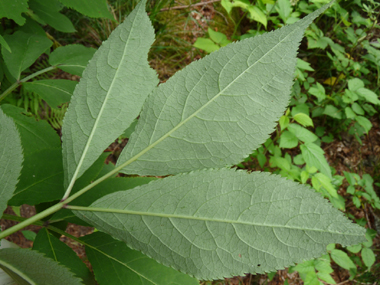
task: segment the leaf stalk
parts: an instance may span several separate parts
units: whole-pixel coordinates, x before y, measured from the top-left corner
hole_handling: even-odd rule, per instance
[[[28,81],[33,78],[36,77],[41,74],[48,72],[57,68],[58,66],[58,65],[56,66],[51,66],[34,73],[26,77],[21,80],[18,80],[13,84],[6,90],[0,95],[0,102],[9,94],[23,83]]]

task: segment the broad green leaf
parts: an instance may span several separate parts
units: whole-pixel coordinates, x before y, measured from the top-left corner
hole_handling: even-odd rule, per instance
[[[345,113],[347,118],[352,119],[356,117],[356,114],[354,112],[350,107],[346,107],[345,109]]]
[[[341,110],[337,109],[335,106],[331,105],[326,105],[325,109],[323,113],[324,114],[329,116],[333,118],[340,119],[342,119],[342,115]]]
[[[84,0],[58,0],[67,7],[70,8],[77,10],[80,13],[93,18],[98,18],[102,17],[107,18],[111,20],[115,20],[111,13],[109,12],[106,0],[90,0],[92,1]]]
[[[330,178],[325,175],[326,174],[320,173],[318,173],[314,175],[313,178],[315,177],[319,182],[328,192],[332,197],[338,197],[337,191],[333,185],[332,184]]]
[[[81,278],[85,284],[95,284],[94,278],[87,267],[73,250],[67,245],[54,236],[50,234],[46,228],[42,228],[38,233],[35,240],[33,244],[33,250],[37,251],[44,254],[48,258],[52,259],[57,262],[67,267],[74,273],[76,277]]]
[[[0,3],[0,18],[6,18],[14,20],[17,24],[21,26],[25,24],[25,18],[21,16],[21,14],[28,11],[28,0],[1,0]]]
[[[80,82],[76,88],[64,120],[62,131],[64,167],[66,184],[81,176],[84,172],[114,140],[126,130],[138,115],[146,98],[158,82],[156,72],[149,67],[147,59],[147,54],[154,39],[154,30],[145,11],[146,1],[141,1],[122,24],[117,27],[97,51],[87,67]]]
[[[352,109],[356,114],[360,115],[364,115],[364,111],[358,103],[353,103],[352,105]]]
[[[289,124],[290,120],[288,116],[281,116],[280,120],[279,118],[279,124],[282,132],[283,131],[287,128],[287,127]]]
[[[15,123],[20,134],[22,144],[24,152],[24,156],[28,156],[33,153],[41,151],[46,149],[59,148],[61,143],[60,144],[60,139],[56,132],[54,131],[46,121],[36,121],[34,118],[24,115],[25,110],[8,104],[4,104],[0,107],[5,114],[13,119]]]
[[[298,138],[292,133],[288,131],[285,131],[281,134],[280,139],[280,145],[279,143],[280,148],[293,148],[297,146],[299,141],[298,142]]]
[[[118,166],[130,159],[132,163],[122,169],[123,173],[146,175],[165,175],[212,167],[222,167],[239,163],[268,138],[288,104],[294,71],[296,66],[296,53],[305,29],[327,6],[325,6],[296,23],[268,33],[228,45],[200,60],[194,62],[176,74],[165,83],[156,88],[145,104],[134,134],[118,159]]]
[[[59,47],[52,52],[49,58],[49,63],[52,65],[58,65],[59,68],[64,71],[76,75],[81,76],[89,61],[93,56],[96,51],[94,48],[89,48],[82,45],[76,44],[68,45]]]
[[[195,47],[203,50],[208,53],[210,53],[219,50],[220,47],[216,44],[210,39],[204,38],[199,37],[193,45]]]
[[[11,50],[8,44],[5,40],[1,34],[0,37],[0,45],[4,47],[7,51],[11,53]],[[0,82],[1,80],[3,78],[0,78]]]
[[[297,124],[291,124],[288,126],[288,130],[296,137],[300,140],[306,143],[311,143],[317,140],[318,138],[315,134],[303,127]],[[298,114],[302,114],[304,113],[300,113]]]
[[[315,85],[308,90],[308,92],[318,98],[319,103],[320,102],[326,98],[325,90],[323,86],[319,83],[317,81],[316,85]]]
[[[249,17],[254,20],[264,25],[266,29],[267,25],[267,18],[266,16],[260,8],[256,6],[250,5],[249,5],[247,9],[249,13]]]
[[[127,243],[129,247],[139,250],[160,262],[203,280],[217,279],[247,273],[260,273],[277,270],[286,266],[322,255],[326,250],[327,245],[334,242],[349,245],[365,241],[365,229],[353,223],[318,194],[306,186],[263,172],[249,173],[228,169],[197,171],[161,179],[131,190],[117,192],[106,196],[93,203],[87,211],[73,211],[77,216],[92,224],[97,228]]]
[[[100,232],[97,232],[86,236],[80,239],[85,242],[87,256],[92,266],[97,280],[100,284],[115,285],[150,285],[197,285],[200,283],[195,279],[168,267],[163,266],[152,259],[138,252],[127,247],[125,243],[114,239],[108,235]]]
[[[326,282],[328,283],[326,284],[336,284],[335,280],[333,279],[329,273],[323,272],[318,272],[317,275],[318,278]]]
[[[16,188],[22,167],[23,159],[23,151],[20,136],[13,120],[4,114],[4,113],[0,108],[0,215],[1,217],[7,206],[8,201],[12,196]]]
[[[311,64],[301,59],[297,58],[297,68],[304,70],[310,71],[314,71],[314,69],[309,65]]]
[[[378,105],[380,105],[380,100],[378,99],[378,95],[372,91],[366,88],[358,88],[360,89],[356,90],[356,93],[365,98],[365,100],[371,103]]]
[[[23,235],[27,240],[34,241],[35,239],[37,234],[35,232],[28,230],[23,230],[25,231],[21,231]]]
[[[320,147],[313,143],[306,143],[300,146],[300,147],[303,157],[305,161],[310,167],[313,166],[320,170],[323,174],[327,175],[331,180],[332,178],[331,171],[327,161],[325,157],[324,156],[324,151]]]
[[[62,103],[69,102],[72,95],[77,84],[77,82],[75,81],[59,79],[41,80],[23,83],[23,87],[28,91],[36,93],[52,107],[54,108],[62,104]]]
[[[348,80],[348,87],[350,91],[355,91],[359,89],[360,88],[364,88],[364,83],[361,79],[357,78],[353,78],[353,79]]]
[[[62,266],[41,254],[35,251],[18,248],[6,248],[0,250],[0,268],[9,274],[18,284],[33,285],[41,285],[45,284],[64,285],[70,284],[71,285],[82,284],[79,278],[74,277],[72,272],[69,271],[66,267]]]
[[[76,31],[72,23],[69,18],[59,12],[62,8],[62,6],[58,0],[29,0],[29,6],[34,13],[42,20],[55,29],[61,32],[71,33]]]
[[[55,148],[53,149],[45,149],[41,151],[35,152],[24,157],[24,163],[19,182],[12,198],[9,202],[10,205],[17,206],[24,204],[35,205],[44,202],[59,200],[64,195],[63,180],[62,153],[61,148]]]
[[[278,167],[284,170],[289,171],[290,171],[290,164],[285,158],[276,156],[274,156],[270,158],[270,162],[272,167]]]
[[[28,34],[21,31],[18,31],[11,35],[4,35],[4,38],[8,44],[12,52],[11,53],[3,46],[1,46],[1,49],[4,61],[10,73],[14,78],[19,79],[21,72],[32,65],[40,55],[44,53],[53,43],[45,36],[37,34]]]
[[[228,40],[226,35],[220,32],[215,31],[209,27],[208,30],[209,35],[212,40],[218,44],[222,45],[220,46],[225,46],[230,43],[232,42]]]
[[[362,258],[365,265],[369,268],[375,263],[376,259],[376,257],[372,249],[368,248],[363,248],[361,252]]]
[[[293,117],[296,122],[297,120],[297,122],[305,127],[312,126],[314,126],[313,123],[312,119],[307,115],[303,113],[298,113]]]
[[[372,124],[366,117],[362,116],[356,116],[355,119],[365,130],[367,134],[368,133],[372,127]]]
[[[224,9],[226,10],[229,15],[233,7],[233,4],[228,0],[221,0],[221,4]]]
[[[354,268],[356,268],[355,264],[353,262],[345,252],[337,249],[332,249],[330,255],[331,253],[331,257],[335,263],[336,263],[341,267],[347,270]]]
[[[353,253],[357,253],[360,252],[361,248],[362,250],[362,245],[360,244],[356,244],[358,245],[348,246],[347,249],[348,250]]]

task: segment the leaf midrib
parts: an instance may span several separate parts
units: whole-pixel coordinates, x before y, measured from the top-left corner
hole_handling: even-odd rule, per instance
[[[200,108],[184,120],[179,123],[172,129],[165,134],[163,136],[134,156],[126,162],[125,161],[124,166],[127,166],[153,148],[162,141],[168,137],[174,132],[189,121],[191,119],[194,117],[205,108],[214,101],[227,89],[233,84],[244,74],[263,58],[265,57],[280,44],[291,35],[301,27],[296,27],[293,31],[286,36],[278,43],[273,47],[264,55],[258,59],[257,59],[255,63],[250,66],[246,69],[238,76],[232,81],[224,88],[220,91],[212,98],[205,104]],[[197,86],[195,85],[192,90]],[[191,92],[190,90],[189,95]]]
[[[260,224],[252,222],[248,222],[232,220],[225,219],[207,218],[190,216],[182,215],[169,214],[159,213],[145,212],[129,210],[116,209],[112,209],[92,207],[85,208],[83,207],[77,207],[81,209],[76,210],[74,206],[68,206],[68,208],[77,211],[105,212],[107,213],[124,214],[155,217],[166,218],[170,219],[173,218],[177,219],[194,220],[202,221],[207,222],[215,222],[233,224],[237,224],[253,226],[257,226],[273,228],[285,228],[294,230],[311,231],[317,232],[330,233],[342,235],[357,236],[362,236],[358,234],[335,232],[326,230],[312,229],[305,228],[293,227],[282,225],[276,225]]]
[[[133,18],[132,26],[130,31],[126,43],[125,41],[125,45],[122,58],[119,63],[118,67],[109,89],[107,92],[104,100],[98,115],[93,126],[90,134],[87,141],[83,152],[81,156],[81,158],[71,179],[70,180],[70,185],[69,183],[70,186],[73,180],[74,182],[76,178],[82,165],[92,141],[92,139],[95,133],[101,117],[104,110],[109,97],[113,88],[114,84],[117,80],[118,76],[117,76],[121,69],[120,67],[126,55],[126,49],[127,51],[129,41],[133,30],[134,30],[136,19],[138,18],[136,13],[134,20]]]

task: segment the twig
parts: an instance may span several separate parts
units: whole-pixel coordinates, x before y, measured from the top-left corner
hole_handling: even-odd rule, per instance
[[[219,2],[222,0],[209,0],[211,1],[196,3],[197,4],[185,5],[177,6],[165,8],[161,9],[160,12],[172,10],[178,10],[183,9],[190,8],[198,6],[201,6],[213,3]]]

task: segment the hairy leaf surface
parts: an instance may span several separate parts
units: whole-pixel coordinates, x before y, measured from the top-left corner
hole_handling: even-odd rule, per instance
[[[67,245],[51,234],[49,232],[45,227],[39,231],[33,244],[33,249],[41,253],[45,254],[45,256],[54,260],[55,261],[60,263],[70,269],[75,275],[83,280],[86,285],[95,284],[93,275],[92,275],[87,267],[73,250]]]
[[[30,250],[18,248],[6,248],[0,250],[0,268],[10,275],[18,284],[35,285],[46,285],[50,284],[61,285],[65,285],[69,284],[72,285],[83,284],[79,278],[74,277],[72,272],[69,271],[66,267],[62,266],[38,252]]]
[[[98,284],[118,285],[200,285],[197,280],[175,270],[162,265],[158,263],[154,260],[138,252],[127,247],[124,242],[118,241],[103,233],[97,232],[80,239],[85,242],[86,248],[86,253],[92,265]]]
[[[50,106],[54,108],[62,104],[62,103],[69,102],[72,95],[77,84],[77,81],[58,79],[48,79],[46,80],[38,80],[30,82],[23,83],[23,87],[28,91],[34,92],[40,95],[43,100],[47,102]]]
[[[198,61],[194,62],[176,74],[165,83],[159,86],[148,99],[145,104],[135,132],[118,160],[118,166],[130,159],[134,161],[123,169],[123,173],[146,175],[163,175],[180,173],[198,169],[227,166],[239,163],[268,138],[289,102],[290,89],[293,83],[293,75],[297,62],[296,55],[299,44],[305,30],[315,17],[324,11],[329,5],[325,6],[296,23],[266,34],[231,44]]]
[[[107,146],[115,140],[133,121],[138,115],[145,99],[157,83],[156,73],[150,68],[147,59],[147,54],[154,39],[154,30],[145,11],[145,1],[141,1],[135,9],[120,26],[115,29],[107,41],[102,44],[87,67],[80,82],[77,86],[65,117],[62,131],[63,135],[63,155],[66,184],[82,174],[99,156]]]
[[[166,265],[172,267],[201,279],[209,280],[248,273],[260,273],[272,271],[319,256],[326,252],[326,246],[330,243],[339,243],[343,245],[352,245],[364,241],[365,229],[353,223],[318,194],[308,187],[280,177],[266,173],[255,172],[251,174],[241,171],[227,169],[198,171],[166,178],[126,191],[113,193],[98,200],[90,206],[94,212],[84,211],[74,211],[79,217],[92,224],[97,228],[127,243],[129,247],[136,249]]]
[[[0,217],[7,206],[7,202],[12,196],[15,190],[22,167],[23,157],[23,153],[20,136],[13,120],[5,115],[0,108]]]

